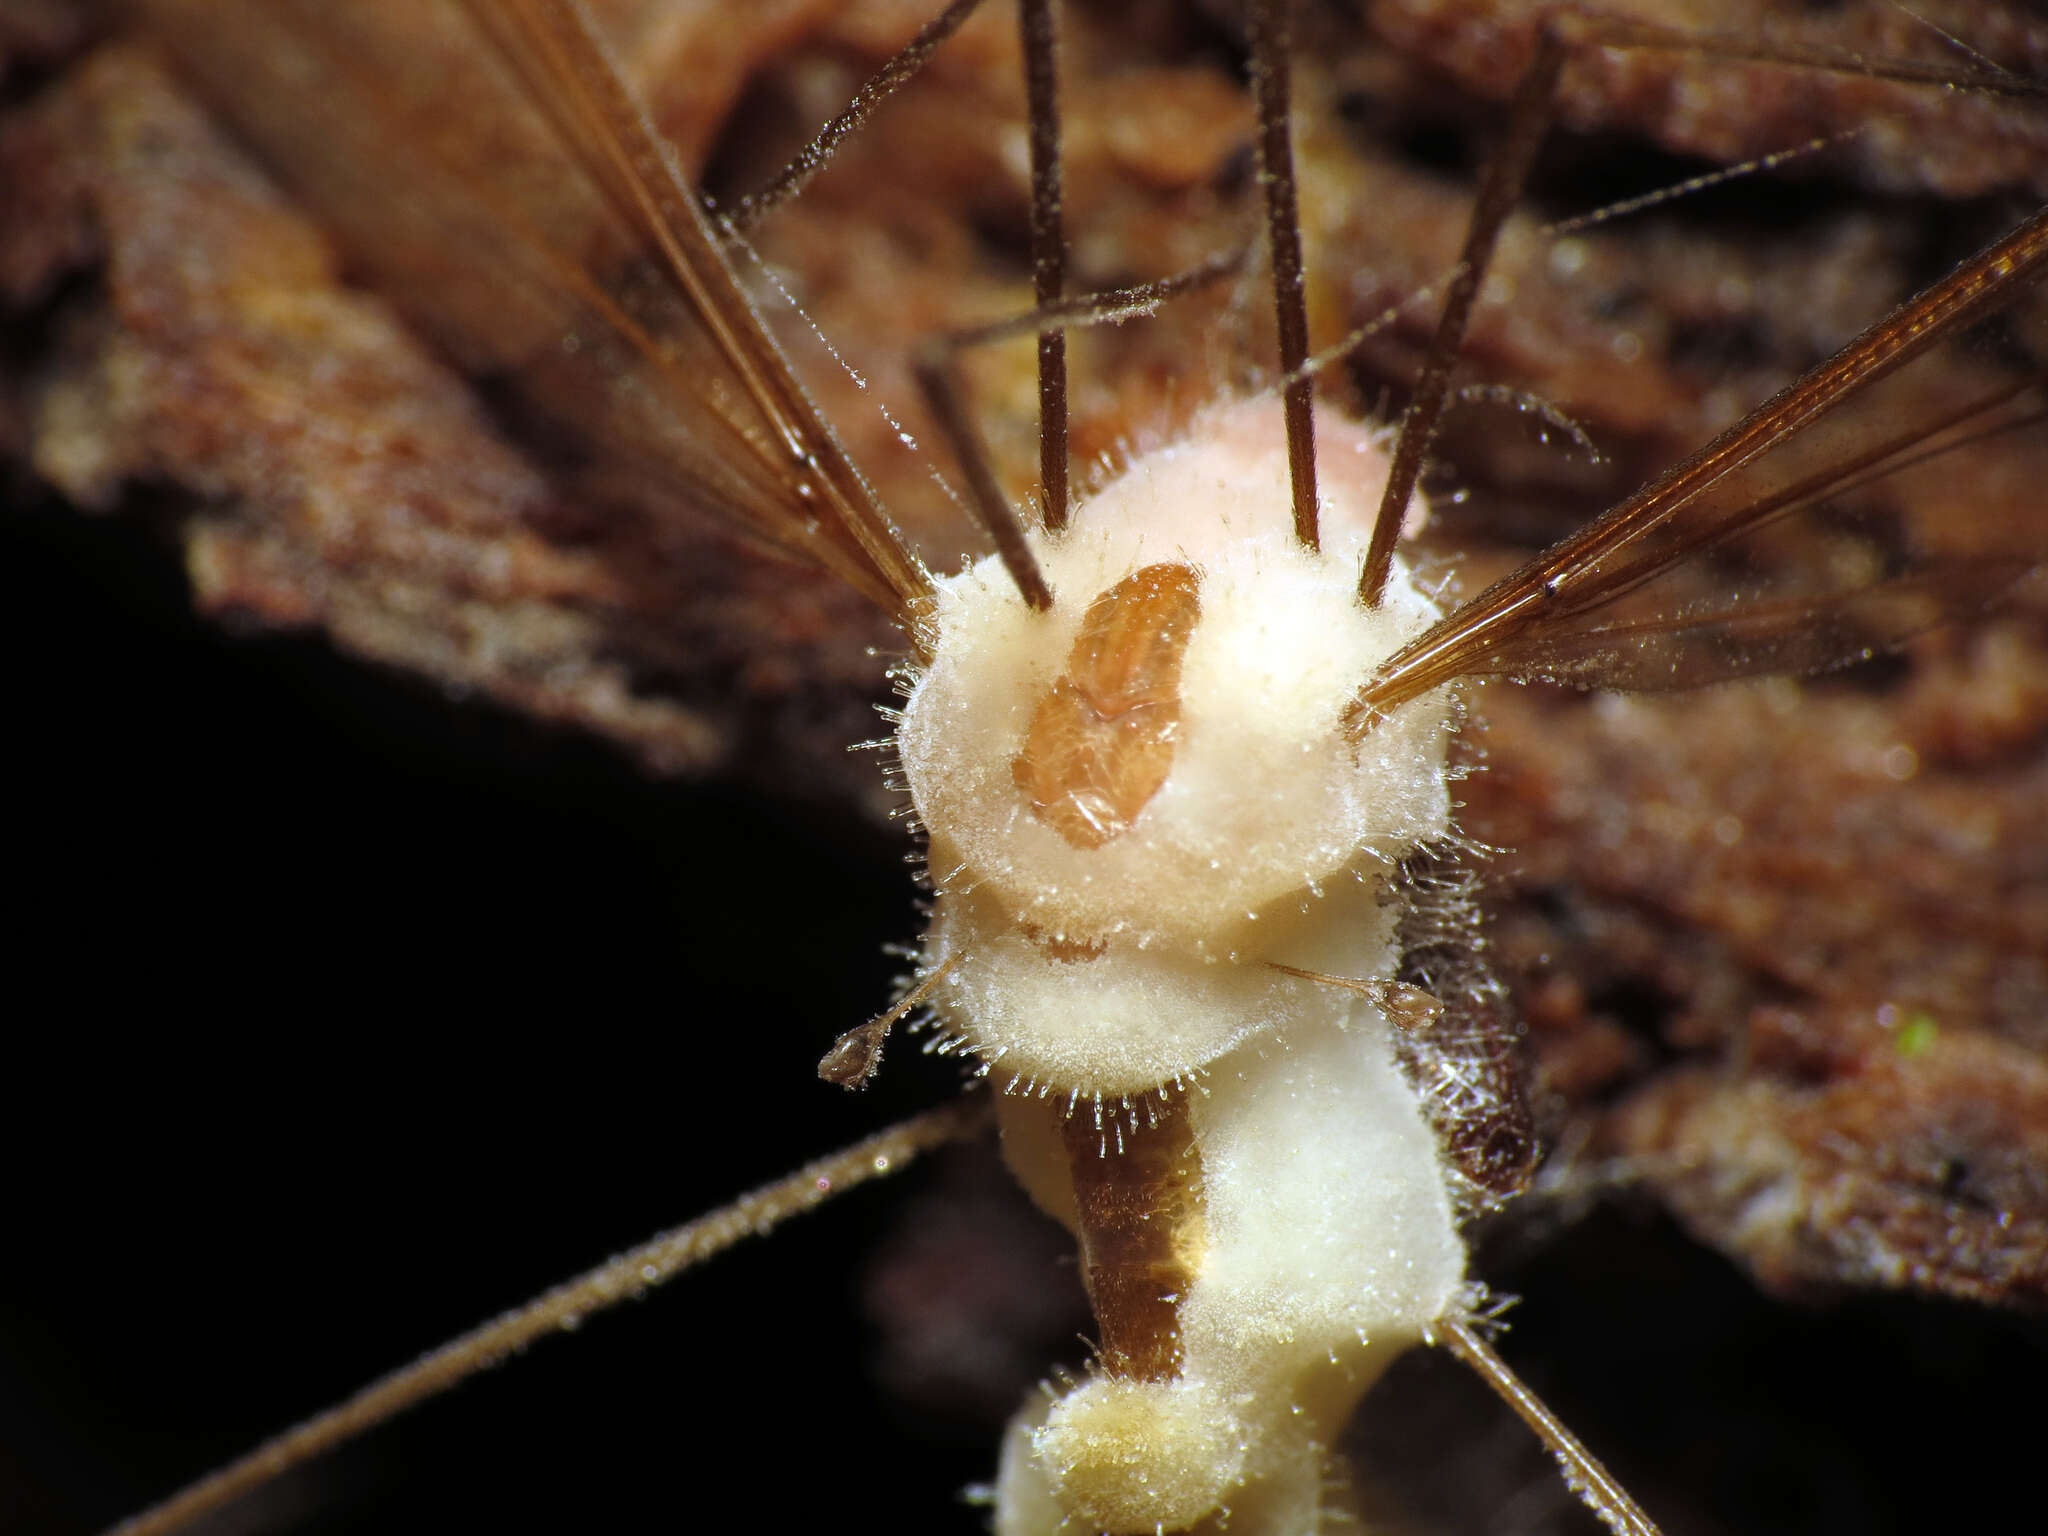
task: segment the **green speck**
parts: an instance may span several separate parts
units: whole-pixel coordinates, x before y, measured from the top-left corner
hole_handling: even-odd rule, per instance
[[[1910,1015],[1898,1031],[1896,1038],[1896,1049],[1901,1056],[1910,1058],[1922,1055],[1931,1048],[1939,1032],[1939,1026],[1931,1014],[1919,1012]]]

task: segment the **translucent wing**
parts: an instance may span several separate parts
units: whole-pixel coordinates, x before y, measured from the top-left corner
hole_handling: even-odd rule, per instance
[[[1622,689],[1692,686],[1767,671],[1814,671],[1872,654],[1983,603],[2041,560],[2040,526],[2012,528],[2002,549],[1949,549],[1940,523],[1902,518],[1867,498],[1873,486],[1900,472],[1939,475],[1942,451],[1962,452],[1982,432],[2037,425],[2043,374],[2014,309],[2048,260],[2047,209],[1940,283],[1916,297],[1665,475],[1462,605],[1391,659],[1361,693],[1357,715],[1362,721],[1459,675],[1547,677]],[[1931,416],[1921,378],[1926,363],[1962,352],[1977,381],[1964,404]],[[1819,533],[1832,558],[1773,560],[1772,527],[1797,517],[1804,531]],[[1735,600],[1703,596],[1732,585],[1726,568],[1701,581],[1702,557],[1717,553],[1734,563]]]
[[[1535,632],[1469,664],[1465,675],[1500,675],[1630,691],[1682,690],[1751,675],[1807,675],[1885,653],[1918,634],[1978,613],[2037,563],[2016,555],[1957,560],[1829,597],[1731,603],[1672,618],[1561,626],[1557,632]]]
[[[900,621],[908,618],[929,582],[794,376],[733,271],[725,246],[622,85],[580,6],[560,0],[431,0],[412,6],[325,4],[315,0],[141,0],[181,67],[200,81],[411,315],[475,373],[507,375],[581,456],[603,457],[611,480],[707,510],[837,573]]]

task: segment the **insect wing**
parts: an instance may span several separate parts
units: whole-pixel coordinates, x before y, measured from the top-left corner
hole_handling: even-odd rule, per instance
[[[604,459],[604,487],[656,507],[682,500],[833,570],[897,618],[926,582],[788,367],[733,272],[720,240],[627,96],[580,6],[238,4],[224,0],[146,0],[144,8],[182,67],[286,176],[402,306],[472,372],[513,376],[521,396],[568,437],[573,456]]]
[[[2041,363],[2028,353],[2025,308],[2048,252],[2046,211],[1898,310],[1669,472],[1481,593],[1390,660],[1363,695],[1366,709],[1385,709],[1455,676],[1543,677],[1624,689],[1690,687],[1762,672],[1811,672],[1873,655],[1943,621],[1975,611],[2038,561],[2038,528],[2006,528],[1997,547],[1957,546],[1942,523],[1871,499],[1891,478],[1940,472],[1941,459],[1987,434],[2026,428],[2040,411]],[[1706,571],[1708,554],[1741,560],[1747,569]],[[1734,586],[1737,599],[1706,597]]]

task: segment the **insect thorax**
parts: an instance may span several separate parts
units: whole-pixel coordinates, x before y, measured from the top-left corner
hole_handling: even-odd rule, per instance
[[[1033,541],[1057,601],[1033,612],[991,558],[940,584],[934,657],[910,695],[899,738],[903,767],[929,840],[934,910],[919,969],[951,968],[931,994],[940,1027],[958,1037],[1000,1085],[1005,1154],[1036,1199],[1079,1235],[1103,1339],[1098,1369],[1015,1426],[1005,1456],[998,1529],[1049,1530],[1069,1515],[1108,1530],[1173,1529],[1229,1507],[1242,1529],[1313,1529],[1327,1441],[1376,1370],[1446,1309],[1462,1281],[1464,1259],[1433,1138],[1373,996],[1277,968],[1362,980],[1392,978],[1398,964],[1398,861],[1450,831],[1445,755],[1455,706],[1441,693],[1416,701],[1354,740],[1344,713],[1375,665],[1437,617],[1433,605],[1398,570],[1379,609],[1362,607],[1355,585],[1384,462],[1362,429],[1325,418],[1322,550],[1305,549],[1290,531],[1285,448],[1270,404],[1213,411],[1182,444],[1143,456],[1080,508],[1074,527]]]

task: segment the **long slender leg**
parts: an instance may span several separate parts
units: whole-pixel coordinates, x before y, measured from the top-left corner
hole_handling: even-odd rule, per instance
[[[596,1313],[643,1294],[750,1236],[764,1235],[788,1219],[875,1178],[897,1171],[927,1152],[980,1130],[988,1121],[986,1096],[973,1094],[922,1114],[821,1159],[704,1216],[651,1238],[376,1380],[345,1400],[286,1431],[159,1504],[115,1526],[109,1536],[170,1536],[273,1479],[500,1362],[542,1337],[563,1331]]]
[[[1248,15],[1261,182],[1265,195],[1280,354],[1294,527],[1297,539],[1310,550],[1319,548],[1318,511],[1311,398],[1314,380],[1303,370],[1308,358],[1307,322],[1297,185],[1291,146],[1290,0],[1255,0]]]
[[[1566,1482],[1617,1536],[1660,1536],[1659,1528],[1551,1410],[1509,1368],[1464,1317],[1441,1320],[1434,1326],[1442,1344],[1483,1379],[1529,1426],[1558,1460]]]
[[[1517,86],[1505,139],[1483,182],[1439,322],[1402,425],[1360,582],[1360,597],[1366,606],[1376,608],[1390,573],[1396,540],[1447,394],[1449,382],[1474,301],[1506,219],[1519,204],[1531,165],[1550,124],[1556,83],[1566,54],[1563,43],[1547,28],[1540,33],[1536,52]]]
[[[920,71],[940,44],[955,33],[982,0],[953,0],[856,92],[852,100],[821,129],[765,188],[742,199],[725,214],[725,224],[740,234],[752,228],[768,212],[799,194],[828,162],[841,141],[860,127],[887,98]]]
[[[1020,17],[1029,121],[1032,180],[1031,239],[1035,302],[1041,308],[1058,303],[1064,295],[1065,245],[1062,214],[1061,132],[1057,90],[1057,37],[1051,0],[1021,0]],[[1068,520],[1068,414],[1065,331],[1043,329],[1037,337],[1041,495],[1043,522],[1048,529],[1062,529]]]
[[[969,409],[966,387],[955,360],[961,350],[1024,334],[1037,334],[1042,342],[1048,327],[1114,323],[1152,310],[1174,296],[1236,273],[1245,255],[1239,250],[1208,261],[1186,272],[1136,287],[1063,299],[990,324],[928,338],[912,356],[913,373],[937,425],[953,449],[965,477],[969,509],[992,539],[1016,586],[1033,608],[1049,609],[1053,597],[1030,547],[1024,526],[998,485],[985,443]]]

